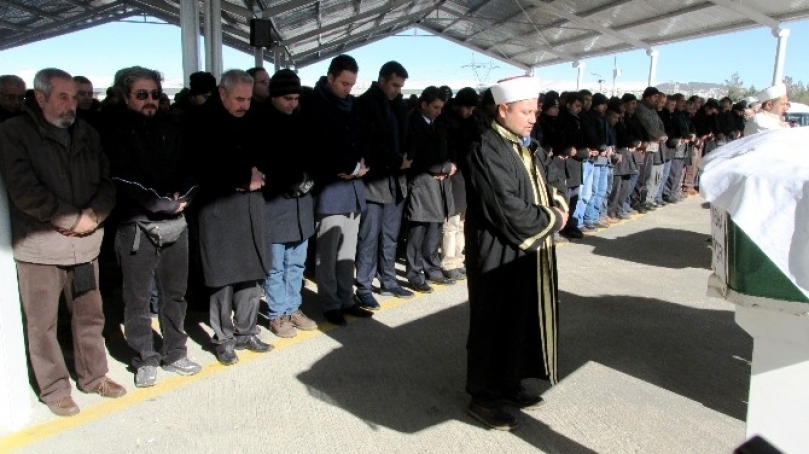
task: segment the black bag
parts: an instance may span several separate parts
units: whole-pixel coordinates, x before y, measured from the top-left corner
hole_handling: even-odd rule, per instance
[[[138,221],[137,224],[141,232],[157,247],[163,247],[176,242],[187,227],[187,223],[183,214],[181,214],[177,217],[159,221]],[[139,244],[139,233],[137,233],[133,247],[133,251],[137,251]]]
[[[284,196],[288,198],[298,198],[303,196],[309,193],[312,189],[314,185],[314,181],[306,172],[302,172],[302,177],[285,192]]]

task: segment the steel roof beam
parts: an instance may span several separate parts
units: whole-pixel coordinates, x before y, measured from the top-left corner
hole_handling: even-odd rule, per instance
[[[448,35],[443,34],[437,31],[421,25],[415,25],[415,28],[421,29],[424,31],[435,34],[442,38],[466,48],[485,55],[489,57],[510,65],[515,66],[526,71],[531,68],[529,66],[515,61],[504,55],[499,55],[469,44]]]
[[[305,6],[320,2],[317,0],[294,0],[292,1],[286,2],[279,5],[266,8],[262,11],[266,18],[267,16],[272,17],[286,13]]]
[[[448,30],[456,24],[461,21],[466,17],[471,17],[478,12],[483,8],[491,3],[492,0],[486,0],[476,7],[466,12],[461,15],[455,12],[451,12],[444,9],[444,12],[451,14],[456,15],[457,19],[454,20],[444,27],[443,30],[444,31]]]
[[[36,41],[38,37],[44,35],[48,37],[61,35],[97,25],[99,25],[94,23],[87,26],[76,26],[80,23],[91,19],[95,16],[111,13],[118,9],[122,10],[119,18],[129,17],[135,12],[128,12],[124,4],[113,3],[99,8],[88,10],[87,12],[76,15],[48,24],[48,28],[38,27],[32,29],[24,33],[13,35],[10,39],[0,42],[0,49],[8,49],[20,45]],[[66,28],[68,27],[72,28],[69,30],[59,31],[60,28]]]
[[[355,40],[371,36],[381,31],[398,27],[404,23],[408,24],[418,18],[421,17],[435,9],[435,6],[432,5],[415,13],[394,20],[385,24],[370,29],[354,35],[350,35],[335,41],[329,42],[310,50],[301,53],[295,54],[295,57],[302,60],[309,56],[320,52],[324,49],[328,49],[348,43]]]
[[[540,0],[526,0],[530,3],[540,7],[541,11],[547,12],[551,14],[565,19],[580,26],[624,42],[638,48],[649,50],[652,48],[648,43],[634,38],[625,33],[604,26],[594,20],[587,18],[578,16],[564,9],[551,4],[541,2]]]
[[[731,0],[708,0],[712,3],[739,14],[757,23],[775,30],[780,28],[781,24],[780,22],[765,14],[754,7],[745,5],[740,2]]]
[[[305,40],[339,28],[353,24],[369,17],[388,12],[410,3],[412,0],[399,0],[395,1],[391,1],[380,7],[374,8],[365,12],[327,25],[318,29],[312,30],[292,37],[286,40],[282,41],[281,46],[289,46]],[[429,9],[435,9],[432,5]],[[379,27],[384,27],[384,24]]]
[[[33,15],[36,17],[43,17],[55,21],[61,20],[59,14],[53,14],[45,11],[41,9],[18,3],[13,1],[7,0],[0,0],[0,5],[4,5],[17,10],[23,12]],[[59,13],[66,12],[63,11]]]
[[[21,25],[16,24],[2,20],[0,20],[0,29],[6,29],[16,31],[26,28]]]

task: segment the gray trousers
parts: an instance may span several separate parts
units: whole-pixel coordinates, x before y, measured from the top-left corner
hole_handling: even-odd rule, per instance
[[[238,342],[246,341],[249,337],[258,334],[257,323],[257,317],[259,306],[260,290],[259,281],[248,281],[212,289],[210,300],[210,324],[215,334],[212,342],[217,345],[217,351],[224,350],[227,346],[231,346]]]
[[[322,302],[324,311],[350,307],[354,304],[352,297],[353,293],[354,271],[360,220],[360,214],[349,214],[325,215],[317,215],[317,234],[315,272],[319,296]]]
[[[25,320],[29,359],[40,393],[40,399],[47,404],[71,395],[70,377],[57,336],[57,320],[60,296],[64,295],[70,313],[74,361],[78,387],[83,390],[93,389],[101,383],[108,371],[107,356],[102,332],[105,322],[100,291],[96,289],[74,296],[72,288],[75,267],[16,262],[20,294]],[[94,259],[93,264],[96,282],[98,282],[98,262]]]
[[[686,158],[673,158],[671,162],[671,167],[670,171],[663,194],[665,198],[674,199],[680,197]]]
[[[664,164],[652,164],[651,171],[649,177],[647,181],[646,194],[646,203],[651,204],[655,203],[656,198],[661,184],[663,184],[662,180],[663,170]]]

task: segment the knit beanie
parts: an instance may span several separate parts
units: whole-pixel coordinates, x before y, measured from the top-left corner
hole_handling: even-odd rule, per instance
[[[300,79],[296,73],[288,68],[278,70],[271,78],[269,88],[271,97],[277,97],[301,93],[301,88]]]
[[[190,75],[190,91],[191,95],[198,95],[213,92],[216,88],[216,79],[210,72],[196,72]]]

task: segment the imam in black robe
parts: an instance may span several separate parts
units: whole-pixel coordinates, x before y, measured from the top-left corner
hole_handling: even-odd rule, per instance
[[[467,392],[479,403],[494,402],[519,390],[521,379],[530,378],[548,379],[553,385],[557,380],[557,306],[558,292],[555,250],[551,234],[562,228],[562,218],[550,207],[555,206],[564,212],[568,210],[564,197],[545,182],[544,173],[535,155],[536,142],[525,148],[520,138],[497,124],[493,123],[484,133],[479,144],[474,145],[467,159],[467,178],[466,258],[471,319],[467,347],[468,355]]]

